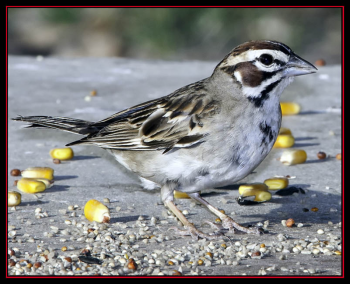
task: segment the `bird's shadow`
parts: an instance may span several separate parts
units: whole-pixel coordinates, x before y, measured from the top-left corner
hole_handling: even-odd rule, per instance
[[[74,159],[73,157],[72,161],[77,160],[86,160],[91,159],[102,158],[99,156],[94,156],[84,155],[80,155],[78,156],[74,156]]]
[[[62,192],[67,191],[69,190],[69,186],[65,185],[53,185],[52,187],[47,189],[47,193],[52,192],[50,193],[55,192]]]
[[[307,136],[309,137],[295,137],[295,139],[294,139],[296,143],[294,143],[293,147],[298,148],[300,148],[310,146],[316,146],[321,144],[319,143],[298,143],[298,141],[312,140],[318,138],[316,137],[311,137]]]
[[[54,179],[55,181],[64,180],[76,178],[78,178],[78,177],[77,175],[73,175],[57,176],[55,175]]]
[[[111,218],[110,223],[125,223],[129,222],[136,221],[139,219],[140,215],[133,215],[134,216],[127,216]],[[148,216],[146,215],[141,215],[143,217],[146,219],[148,219]]]

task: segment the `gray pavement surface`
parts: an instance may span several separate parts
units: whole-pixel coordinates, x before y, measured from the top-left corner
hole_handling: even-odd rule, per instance
[[[141,237],[130,245],[137,245],[148,258],[158,249],[165,253],[167,250],[180,251],[197,243],[206,247],[209,241],[194,241],[189,237],[174,236],[173,231],[167,231],[172,226],[179,226],[177,222],[160,203],[159,192],[142,189],[138,178],[119,165],[106,151],[93,146],[74,146],[75,158],[55,165],[49,155],[50,150],[64,145],[82,136],[52,130],[24,129],[25,124],[9,120],[18,115],[45,115],[73,117],[93,121],[97,121],[133,105],[168,94],[185,85],[209,76],[217,63],[196,61],[178,62],[113,58],[42,58],[9,56],[8,65],[8,191],[17,190],[13,183],[18,177],[10,176],[10,170],[15,168],[22,169],[35,166],[48,166],[55,170],[55,185],[39,195],[22,194],[22,205],[8,209],[8,230],[17,232],[15,236],[8,236],[8,248],[16,251],[16,259],[40,258],[40,254],[47,249],[58,254],[51,268],[39,270],[9,267],[8,274],[61,274],[76,275],[89,274],[90,270],[101,275],[122,274],[123,263],[116,260],[104,259],[104,264],[78,270],[79,262],[68,268],[55,268],[63,257],[77,255],[85,246],[94,249],[95,243],[77,239],[74,234],[64,235],[61,231],[70,230],[73,225],[66,224],[65,220],[84,222],[88,227],[99,226],[88,221],[82,216],[85,203],[90,199],[111,199],[106,205],[110,208],[111,221],[106,228],[118,239],[117,231],[124,235],[139,232],[138,219],[141,215],[149,228],[148,234],[166,236],[161,242],[155,238],[145,241]],[[290,128],[296,140],[293,148],[305,149],[308,156],[307,163],[293,166],[283,166],[278,159],[285,149],[274,149],[257,169],[239,183],[260,182],[276,175],[291,175],[290,187],[302,188],[306,192],[287,196],[277,196],[274,191],[272,200],[255,206],[239,206],[234,198],[238,197],[238,184],[219,189],[207,189],[202,196],[215,206],[223,209],[238,222],[246,226],[269,221],[266,234],[259,236],[238,233],[212,243],[234,247],[237,241],[246,244],[263,244],[271,250],[259,258],[248,256],[237,258],[236,251],[221,260],[216,256],[206,265],[190,266],[190,255],[178,259],[174,266],[153,264],[140,257],[138,273],[142,275],[165,275],[174,268],[184,275],[342,275],[342,257],[337,251],[341,251],[342,235],[342,202],[341,161],[335,159],[335,155],[341,152],[341,66],[324,66],[316,74],[298,77],[285,91],[280,100],[298,102],[302,108],[301,114],[291,116],[284,116],[282,126]],[[189,210],[188,219],[205,232],[212,229],[200,226],[204,220],[216,220],[214,215],[189,200],[183,199],[176,202],[181,210]],[[317,238],[322,249],[318,254],[294,252],[292,248],[299,242],[309,242]],[[280,222],[292,217],[297,224],[302,223],[302,227],[285,227]],[[35,208],[40,208],[48,214],[39,219],[35,217]],[[323,161],[317,158],[318,151],[325,151],[329,157]],[[51,225],[59,228],[58,232],[52,236],[47,236],[52,230]],[[155,226],[150,225],[151,216],[159,220]],[[79,205],[73,212],[68,210],[68,205]],[[101,252],[101,240],[94,250]],[[97,90],[97,96],[89,96],[92,90]],[[318,207],[318,212],[311,211],[312,207]],[[283,247],[275,248],[280,243],[282,238]],[[62,209],[66,209],[68,213],[62,215]],[[60,250],[67,245],[68,251]],[[320,228],[325,234],[317,233]],[[107,243],[102,241],[102,248]],[[106,265],[113,260],[114,264]]]

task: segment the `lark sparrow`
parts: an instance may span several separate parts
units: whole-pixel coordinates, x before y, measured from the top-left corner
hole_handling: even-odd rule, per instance
[[[268,40],[246,42],[234,48],[215,68],[211,76],[183,87],[166,96],[131,107],[100,121],[95,122],[63,117],[38,116],[18,117],[13,120],[30,122],[30,127],[54,128],[86,136],[66,145],[92,144],[107,150],[125,167],[138,175],[147,183],[159,185],[163,202],[178,218],[184,225],[185,230],[176,229],[179,234],[212,239],[217,238],[219,234],[206,234],[200,231],[191,224],[173,202],[173,190],[186,192],[189,196],[203,205],[222,220],[222,227],[233,231],[237,229],[247,233],[261,234],[260,229],[243,227],[203,199],[198,192],[204,189],[232,184],[242,179],[254,170],[270,152],[278,134],[281,123],[280,96],[286,86],[292,82],[295,76],[313,73],[317,70],[314,66],[294,53],[289,47],[282,43]]]

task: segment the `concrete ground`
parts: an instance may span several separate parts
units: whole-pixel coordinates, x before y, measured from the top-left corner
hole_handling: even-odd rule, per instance
[[[40,245],[44,245],[64,256],[73,252],[61,252],[62,245],[71,246],[78,251],[88,244],[58,234],[50,238],[43,233],[50,232],[50,226],[55,226],[62,230],[67,228],[66,219],[88,222],[82,215],[85,203],[90,199],[110,199],[111,222],[108,226],[124,224],[130,231],[141,214],[147,220],[155,216],[159,221],[158,226],[152,229],[153,233],[174,234],[167,228],[178,225],[175,219],[167,216],[166,210],[159,202],[159,192],[146,190],[140,187],[139,180],[120,165],[105,151],[93,146],[74,146],[75,158],[55,165],[49,155],[51,148],[61,147],[81,137],[73,134],[51,130],[23,129],[24,123],[9,120],[18,115],[43,115],[72,117],[93,121],[97,121],[133,105],[168,94],[183,86],[211,75],[216,63],[195,61],[177,62],[112,58],[43,58],[8,56],[8,191],[17,190],[13,183],[18,177],[10,176],[10,170],[15,168],[22,169],[35,166],[48,166],[55,170],[55,182],[53,187],[38,195],[22,194],[22,204],[14,209],[8,208],[8,221],[9,231],[16,231],[16,237],[8,236],[8,248],[19,250],[18,260],[36,252]],[[285,149],[274,149],[255,171],[240,183],[261,182],[276,175],[296,177],[290,180],[290,187],[302,188],[305,192],[286,196],[278,196],[273,191],[273,198],[268,202],[252,206],[240,206],[234,199],[239,196],[237,184],[219,189],[209,189],[202,194],[210,203],[224,210],[238,222],[245,225],[269,222],[268,233],[261,236],[239,234],[231,235],[232,242],[243,241],[252,244],[265,244],[272,247],[279,242],[279,233],[290,241],[311,240],[316,238],[326,246],[331,241],[330,247],[318,254],[296,253],[290,248],[289,253],[275,250],[261,258],[244,257],[235,266],[213,261],[211,266],[198,266],[197,273],[201,275],[325,275],[339,276],[343,274],[341,250],[342,231],[342,188],[341,161],[334,157],[341,152],[342,140],[341,115],[341,66],[319,67],[318,73],[297,78],[283,93],[281,101],[291,101],[299,103],[302,109],[301,114],[283,117],[282,126],[290,128],[295,138],[294,148],[304,149],[308,156],[306,163],[293,166],[282,165],[278,159]],[[184,199],[176,201],[180,209],[189,211],[188,218],[198,226],[205,220],[215,221],[215,217],[201,207]],[[145,252],[152,252],[158,247],[180,249],[194,243],[189,237],[173,237],[161,243],[140,241]],[[304,224],[290,228],[282,225],[281,221],[292,217],[297,224]],[[35,217],[34,210],[39,207],[48,214],[39,219]],[[182,275],[191,275],[191,269],[183,262]],[[322,161],[317,158],[318,151],[324,151],[329,156]],[[68,205],[78,205],[75,218],[68,209]],[[95,96],[90,96],[93,90],[97,92]],[[67,214],[62,214],[62,209],[67,209]],[[317,212],[311,211],[315,207],[319,208]],[[324,234],[317,233],[320,228]]]

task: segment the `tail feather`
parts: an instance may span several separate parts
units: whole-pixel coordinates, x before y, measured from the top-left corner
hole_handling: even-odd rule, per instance
[[[39,116],[30,116],[24,117],[19,115],[18,117],[11,119],[17,121],[29,122],[28,128],[46,128],[57,129],[73,133],[78,134],[86,135],[91,134],[98,132],[101,128],[92,126],[93,122],[78,119],[63,117]]]

